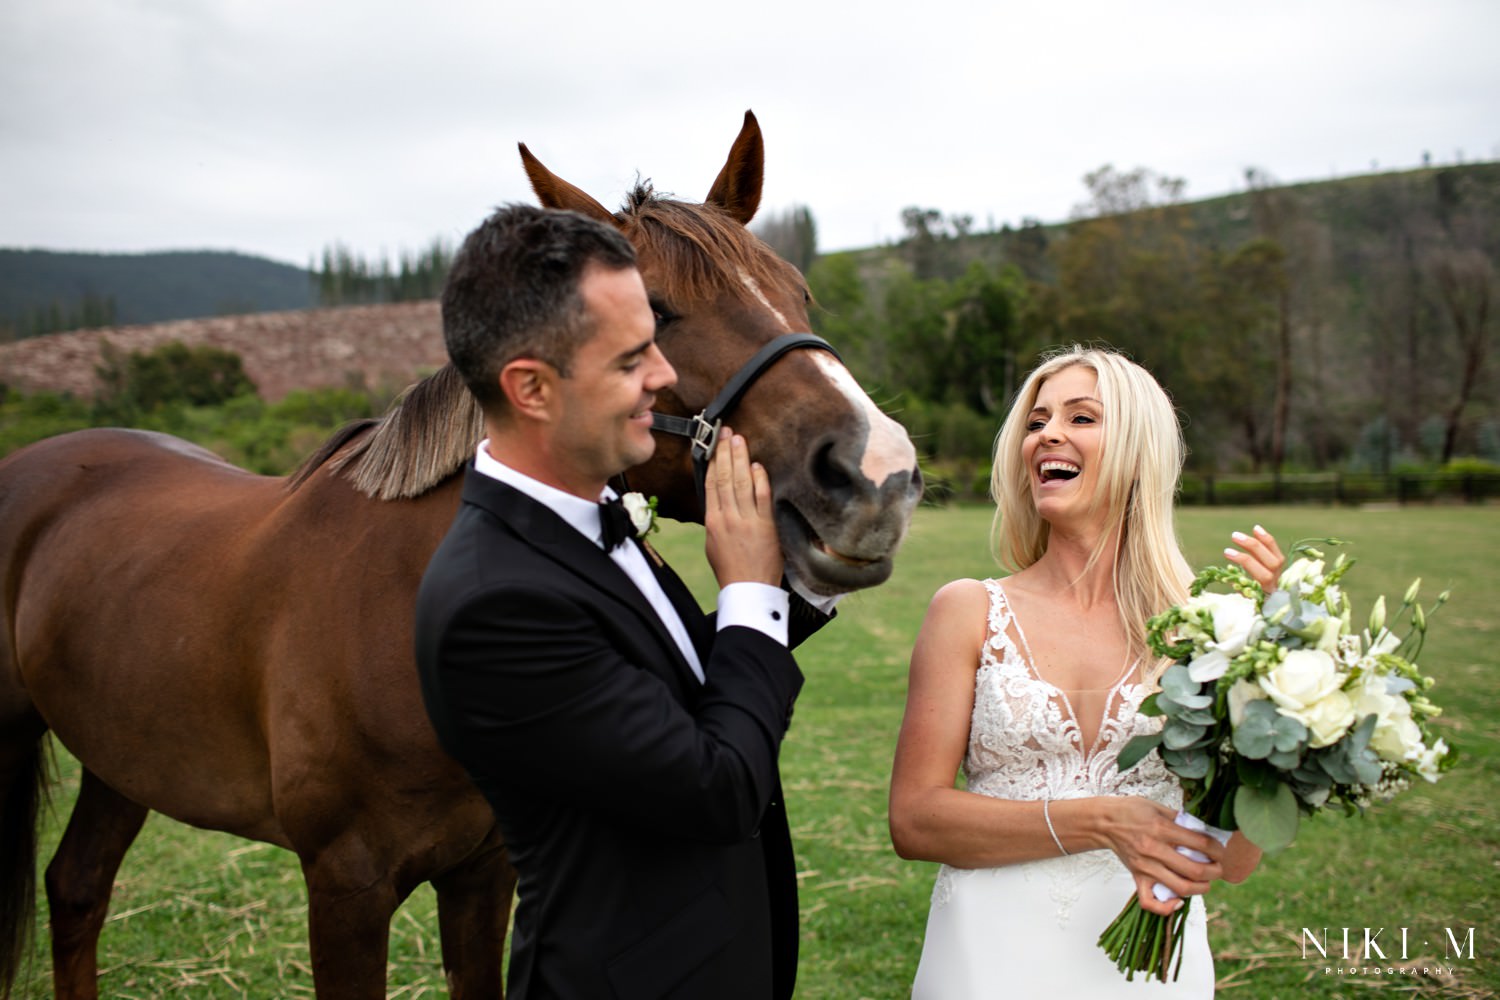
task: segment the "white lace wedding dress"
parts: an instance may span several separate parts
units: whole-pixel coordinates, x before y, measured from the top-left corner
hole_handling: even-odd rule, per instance
[[[1130,983],[1098,946],[1097,939],[1136,890],[1132,877],[1111,850],[1099,850],[991,869],[965,870],[941,866],[933,892],[922,954],[912,993],[914,1000],[1066,1000],[1074,997],[1098,1000],[1114,996],[1211,997],[1214,974],[1201,898],[1193,903],[1185,929],[1184,955],[1178,980],[1164,984],[1138,973]],[[998,581],[989,580],[989,629],[976,676],[976,694],[964,771],[969,791],[1014,800],[1059,800],[1106,795],[1140,795],[1180,809],[1181,788],[1154,754],[1123,774],[1115,766],[1119,750],[1137,733],[1151,731],[1158,721],[1139,716],[1137,709],[1146,692],[1132,664],[1109,691],[1097,737],[1088,749],[1067,694],[1042,679],[1031,662],[1027,641]]]

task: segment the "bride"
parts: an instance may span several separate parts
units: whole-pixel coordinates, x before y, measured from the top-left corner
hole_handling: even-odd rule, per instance
[[[1191,574],[1175,539],[1171,505],[1183,456],[1182,438],[1171,403],[1150,374],[1114,351],[1074,348],[1045,359],[1024,384],[997,440],[992,489],[998,505],[994,538],[1000,564],[1013,572],[1002,581],[955,580],[935,594],[912,653],[908,697],[890,781],[890,826],[893,845],[902,858],[941,861],[912,997],[922,1000],[1129,995],[1211,997],[1214,975],[1201,902],[1189,911],[1181,976],[1165,984],[1139,976],[1129,983],[1095,942],[1133,892],[1148,911],[1169,915],[1185,899],[1156,900],[1151,887],[1160,881],[1180,897],[1205,893],[1216,878],[1239,882],[1257,866],[1260,851],[1236,832],[1227,845],[1174,823],[1182,791],[1154,753],[1124,774],[1116,766],[1117,753],[1131,737],[1160,724],[1136,713],[1160,668],[1145,646],[1145,621],[1185,598]],[[1271,535],[1258,527],[1224,553],[1264,586],[1273,586],[1284,559]],[[1201,852],[1207,862],[1190,860],[1179,849]],[[954,787],[961,765],[966,782]]]

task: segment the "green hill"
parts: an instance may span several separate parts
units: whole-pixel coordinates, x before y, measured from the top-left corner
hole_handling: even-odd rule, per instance
[[[234,252],[192,251],[128,254],[73,253],[0,248],[0,331],[9,330],[13,339],[82,326],[138,324],[222,315],[309,308],[317,303],[312,278],[307,270]]]

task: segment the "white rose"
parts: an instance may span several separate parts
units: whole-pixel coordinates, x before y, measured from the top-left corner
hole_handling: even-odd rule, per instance
[[[1401,694],[1412,687],[1411,682],[1403,678],[1371,673],[1364,676],[1353,693],[1355,711],[1358,719],[1370,714],[1376,716],[1376,725],[1370,741],[1371,749],[1383,759],[1394,762],[1411,760],[1423,750],[1420,729],[1412,718],[1410,704]]]
[[[1338,671],[1336,662],[1327,653],[1320,650],[1305,648],[1287,651],[1282,662],[1258,679],[1264,691],[1280,706],[1293,712],[1307,710],[1339,688],[1345,679]]]
[[[1310,732],[1309,746],[1313,748],[1326,747],[1338,741],[1355,722],[1356,716],[1352,701],[1343,691],[1335,690],[1305,710],[1299,711],[1289,711],[1285,713],[1303,723]]]
[[[642,538],[653,526],[654,514],[647,499],[640,492],[631,492],[623,495],[622,500],[623,505],[630,518],[637,536]]]
[[[1238,655],[1259,634],[1261,624],[1255,602],[1238,593],[1206,595],[1215,599],[1210,602],[1214,622],[1215,648],[1231,657]]]
[[[1241,679],[1230,688],[1227,697],[1227,701],[1231,727],[1238,727],[1243,720],[1246,706],[1250,701],[1268,698],[1258,683],[1249,680]]]
[[[1244,651],[1248,644],[1257,638],[1264,624],[1259,615],[1255,602],[1237,593],[1227,594],[1205,593],[1187,603],[1184,608],[1191,614],[1206,610],[1213,619],[1213,637],[1202,644],[1205,652],[1189,664],[1190,677],[1199,683],[1216,680],[1223,675],[1231,659]]]
[[[1391,718],[1396,711],[1398,703],[1405,705],[1405,699],[1392,696],[1385,676],[1369,673],[1364,676],[1352,693],[1356,712],[1360,718],[1370,715],[1376,715],[1377,727]]]
[[[1422,749],[1421,731],[1411,716],[1410,706],[1404,698],[1397,697],[1389,699],[1391,703],[1388,713],[1382,717],[1377,717],[1377,723],[1370,742],[1371,749],[1382,759],[1394,762],[1412,760]]]

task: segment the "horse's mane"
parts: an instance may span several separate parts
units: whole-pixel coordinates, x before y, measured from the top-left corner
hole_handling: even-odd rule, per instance
[[[380,420],[354,422],[334,434],[324,445],[304,462],[288,481],[288,489],[295,490],[326,464],[330,473],[343,473],[361,493],[379,500],[409,499],[423,495],[460,470],[472,456],[483,431],[480,409],[455,368],[450,363],[407,389]]]
[[[673,292],[686,298],[705,299],[716,291],[727,290],[747,298],[752,295],[742,280],[747,277],[768,288],[785,281],[788,268],[766,244],[735,219],[716,206],[691,204],[657,195],[649,181],[643,181],[628,195],[624,209],[613,218],[641,256],[660,263],[657,272],[671,276]]]
[[[362,494],[381,500],[408,499],[423,495],[460,470],[471,457],[484,429],[480,411],[455,368],[449,364],[407,389],[382,418],[351,423],[330,437],[288,480],[288,489],[295,490],[326,465],[329,473],[343,473]],[[749,297],[744,278],[769,286],[786,277],[773,251],[728,214],[711,206],[700,206],[659,197],[647,181],[636,185],[615,220],[640,255],[661,262],[661,273],[672,275],[672,294],[701,300],[722,289]]]

